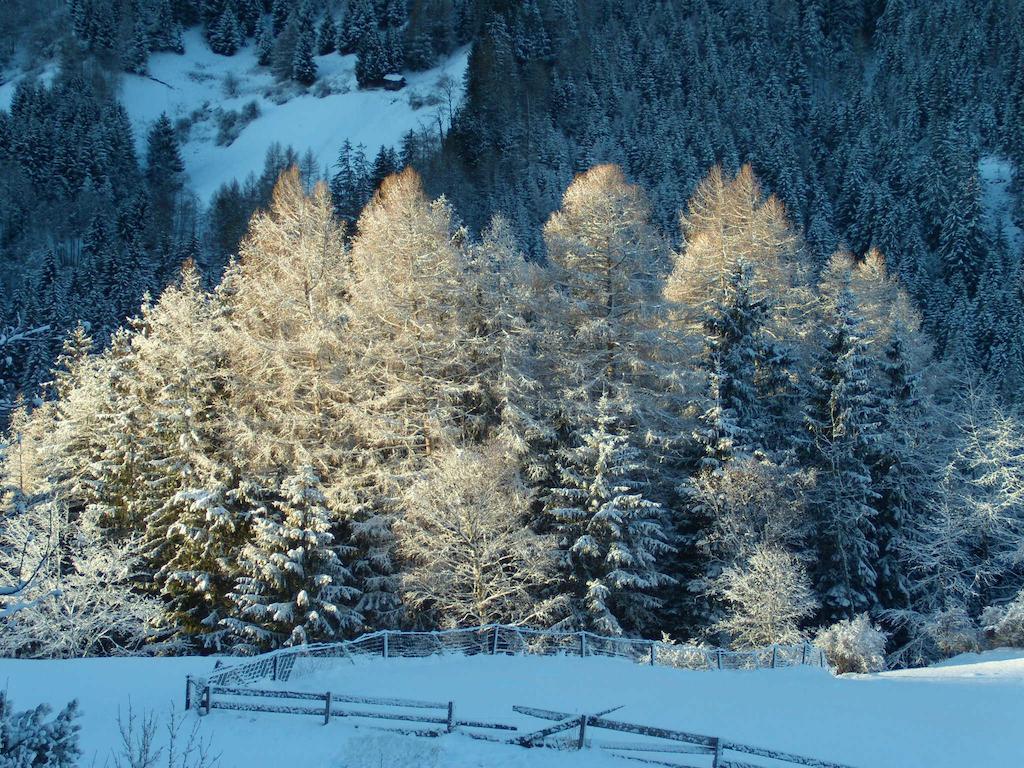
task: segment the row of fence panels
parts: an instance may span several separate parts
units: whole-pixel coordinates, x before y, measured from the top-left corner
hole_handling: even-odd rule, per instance
[[[563,655],[623,658],[639,663],[695,670],[730,669],[753,669],[807,665],[827,667],[823,653],[811,644],[771,646],[747,651],[738,651],[618,637],[607,637],[588,632],[568,632],[497,625],[483,627],[427,632],[383,630],[352,640],[282,649],[239,664],[217,670],[208,679],[218,685],[247,685],[260,680],[282,680],[313,674],[326,666],[333,666],[339,659],[353,661],[361,657],[414,658],[445,654],[472,655]]]

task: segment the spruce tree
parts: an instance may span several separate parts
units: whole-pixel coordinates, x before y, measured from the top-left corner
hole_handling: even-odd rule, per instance
[[[312,27],[303,27],[299,31],[296,41],[293,55],[291,75],[294,80],[304,85],[311,85],[316,81],[317,73],[317,66],[313,58],[315,50],[315,34]]]
[[[326,55],[335,51],[337,42],[337,31],[332,12],[326,12],[317,31],[317,51],[319,55]]]
[[[362,88],[379,83],[390,70],[388,55],[382,35],[375,30],[371,30],[363,37],[358,50],[355,71],[358,84]]]
[[[258,63],[263,66],[270,66],[272,59],[275,41],[272,23],[268,20],[264,19],[259,25],[255,43]]]
[[[877,557],[876,521],[878,496],[872,480],[872,459],[877,446],[880,423],[877,400],[872,389],[870,364],[861,325],[848,284],[848,275],[840,274],[829,298],[822,330],[823,341],[810,374],[804,410],[806,437],[803,449],[807,463],[817,471],[817,485],[809,497],[809,513],[813,520],[817,559],[812,575],[821,604],[821,619],[826,622],[851,617],[876,607]]]
[[[149,34],[143,22],[139,19],[136,23],[132,37],[122,57],[122,66],[125,71],[134,74],[146,74],[148,58],[151,43]]]
[[[378,25],[375,11],[371,0],[351,0],[341,21],[337,44],[338,51],[344,55],[355,53],[361,51],[371,33],[376,32]]]
[[[215,25],[210,29],[208,37],[211,50],[221,55],[228,56],[234,55],[244,42],[244,33],[233,8],[229,3],[225,8]]]
[[[906,565],[908,532],[911,523],[928,491],[922,484],[920,461],[914,455],[925,447],[917,444],[923,408],[919,391],[919,375],[912,367],[908,350],[908,336],[901,324],[897,324],[886,346],[882,366],[884,381],[880,412],[880,437],[875,464],[878,493],[876,523],[877,557],[875,561],[878,603],[885,609],[903,609],[909,607],[911,590]]]
[[[234,615],[221,622],[230,629],[234,650],[251,653],[333,639],[356,633],[362,626],[362,616],[349,607],[358,593],[351,585],[353,576],[341,559],[349,550],[335,545],[335,530],[318,477],[311,467],[302,467],[282,483],[278,499],[264,515],[256,520],[253,540],[241,550],[240,561],[242,574],[230,596],[235,605]]]
[[[654,612],[662,605],[656,591],[674,581],[663,572],[665,556],[672,552],[664,507],[651,499],[641,455],[621,429],[615,414],[620,406],[604,396],[598,401],[594,427],[579,437],[579,442],[558,449],[556,461],[557,481],[544,504],[545,525],[557,539],[560,550],[560,569],[570,603],[567,625],[613,635],[653,630]]]

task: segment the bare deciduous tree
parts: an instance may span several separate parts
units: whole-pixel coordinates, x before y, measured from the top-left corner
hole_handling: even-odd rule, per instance
[[[396,525],[400,550],[408,565],[402,581],[405,599],[411,607],[434,617],[441,626],[457,627],[501,623],[517,624],[547,620],[556,606],[537,597],[541,589],[552,582],[554,571],[554,546],[548,537],[536,535],[526,527],[524,517],[530,497],[516,470],[496,444],[476,449],[450,449],[437,456],[405,496],[406,516]]]

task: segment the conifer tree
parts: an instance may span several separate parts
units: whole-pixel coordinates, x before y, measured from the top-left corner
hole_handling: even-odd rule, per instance
[[[337,44],[338,51],[344,55],[355,53],[361,50],[370,34],[376,31],[378,26],[375,12],[371,0],[350,0],[345,13],[342,17]]]
[[[814,523],[814,538],[818,551],[813,576],[821,604],[821,618],[826,621],[850,617],[875,607],[877,580],[875,563],[877,555],[876,523],[878,495],[872,480],[872,457],[877,445],[880,422],[877,400],[871,386],[871,372],[861,325],[850,289],[848,272],[841,265],[835,268],[835,285],[829,287],[822,344],[810,376],[804,414],[807,436],[804,448],[807,462],[817,470],[817,485],[809,497],[809,513]]]
[[[674,582],[663,570],[663,560],[671,551],[664,507],[651,499],[640,453],[622,430],[615,414],[618,406],[605,396],[598,401],[594,427],[580,437],[580,442],[559,449],[556,461],[557,480],[545,503],[545,516],[561,550],[560,569],[569,601],[568,625],[613,635],[652,629],[653,615],[662,603],[656,595],[658,589]]]
[[[318,477],[311,467],[303,467],[283,481],[279,500],[255,522],[253,540],[242,549],[240,556],[242,573],[230,597],[236,606],[235,615],[221,622],[229,628],[236,651],[251,653],[333,639],[356,633],[362,626],[362,615],[348,607],[358,593],[351,585],[353,577],[341,558],[348,550],[335,544],[331,518]]]
[[[326,55],[335,51],[337,42],[337,31],[332,12],[326,12],[317,31],[317,51],[319,55]]]
[[[269,66],[272,60],[274,48],[274,36],[272,24],[269,20],[264,19],[259,25],[255,43],[258,63],[263,66]]]
[[[143,22],[139,19],[136,23],[132,37],[122,57],[122,66],[125,71],[134,74],[146,74],[148,58],[151,43],[149,34]]]
[[[736,267],[729,279],[724,301],[713,307],[705,322],[705,349],[702,364],[707,373],[709,388],[708,407],[700,418],[700,424],[694,436],[702,451],[701,465],[713,470],[735,455],[749,454],[765,444],[762,434],[765,426],[761,417],[755,380],[760,354],[762,327],[766,314],[765,303],[752,297],[752,269],[741,261]]]
[[[298,31],[293,56],[291,75],[294,80],[304,85],[310,85],[316,81],[317,73],[317,66],[313,58],[315,50],[315,34],[312,27],[304,27]]]
[[[358,50],[355,72],[359,86],[365,87],[379,83],[390,70],[389,56],[383,36],[377,30],[371,30],[363,37]]]
[[[680,397],[681,382],[670,375],[671,347],[660,278],[668,266],[667,246],[650,223],[648,203],[639,188],[627,184],[618,167],[600,166],[577,178],[564,195],[562,209],[551,216],[544,230],[549,262],[544,327],[541,343],[548,351],[550,365],[545,374],[548,387],[539,406],[546,409],[553,428],[567,435],[585,433],[593,424],[595,402],[605,395],[628,418],[644,441],[667,448],[672,439],[659,415]]]
[[[227,4],[217,22],[210,30],[208,36],[211,50],[221,55],[228,56],[234,55],[244,42],[244,33],[232,5]]]

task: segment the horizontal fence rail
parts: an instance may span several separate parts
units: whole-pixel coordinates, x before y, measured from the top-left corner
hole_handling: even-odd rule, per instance
[[[739,651],[673,644],[657,641],[604,636],[588,632],[570,632],[532,629],[501,625],[490,625],[482,627],[426,632],[384,630],[365,635],[353,640],[292,647],[265,654],[243,663],[219,668],[207,679],[212,685],[246,685],[265,680],[282,681],[311,675],[340,661],[349,663],[368,658],[416,658],[444,654],[473,655],[528,655],[626,658],[637,663],[695,670],[743,670],[799,666],[828,667],[823,652],[811,644],[771,646],[747,651]]]
[[[677,762],[695,756],[708,757],[711,768],[766,768],[765,764],[744,762],[750,757],[768,760],[774,765],[801,766],[812,768],[850,768],[852,767],[783,751],[752,746],[715,737],[609,719],[603,716],[618,708],[590,715],[561,712],[516,705],[512,709],[521,714],[555,722],[539,730],[516,737],[509,742],[526,747],[542,746],[552,736],[571,731],[576,733],[567,740],[563,737],[547,743],[558,747],[581,749],[588,747],[601,749],[623,759],[678,768],[693,768],[693,762]],[[639,742],[606,741],[595,739],[591,733],[601,730],[627,734],[649,740]]]
[[[186,680],[186,710],[195,708],[199,715],[208,715],[214,709],[252,712],[322,716],[325,726],[334,717],[385,720],[443,726],[445,731],[452,732],[459,727],[511,731],[518,730],[515,726],[485,721],[456,718],[454,701],[435,702],[387,697],[358,696],[327,691],[322,693],[314,692],[272,690],[216,685],[190,677]],[[376,709],[354,708],[349,705],[360,705]]]

